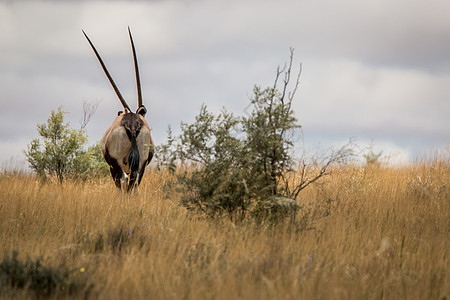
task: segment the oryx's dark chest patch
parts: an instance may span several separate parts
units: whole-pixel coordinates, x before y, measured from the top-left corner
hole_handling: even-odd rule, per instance
[[[144,123],[138,114],[132,113],[127,113],[125,114],[124,114],[120,124],[122,126],[126,129],[127,136],[128,136],[130,140],[135,139],[139,134],[141,129],[144,124]]]

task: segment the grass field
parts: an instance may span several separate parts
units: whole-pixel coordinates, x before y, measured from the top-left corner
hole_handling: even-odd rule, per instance
[[[32,176],[4,172],[0,177],[0,255],[3,260],[17,251],[19,261],[38,260],[51,271],[65,270],[67,278],[76,283],[75,293],[55,292],[50,297],[65,297],[103,299],[450,299],[450,161],[436,159],[430,162],[420,162],[404,167],[388,168],[340,167],[319,183],[310,187],[300,194],[298,201],[302,208],[296,218],[277,225],[250,222],[234,223],[227,218],[212,220],[190,213],[178,205],[178,195],[164,189],[165,182],[170,179],[168,173],[149,170],[141,185],[139,194],[130,196],[117,193],[110,178],[88,183],[41,184]],[[0,298],[34,298],[38,292],[26,284],[23,288],[13,288],[3,263]]]

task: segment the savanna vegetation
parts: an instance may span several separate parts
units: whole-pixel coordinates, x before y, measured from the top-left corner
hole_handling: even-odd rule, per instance
[[[77,131],[64,124],[62,109],[52,112],[46,124],[37,125],[41,139],[32,140],[25,153],[34,174],[4,170],[0,174],[1,199],[0,204],[0,298],[18,298],[173,299],[448,299],[450,295],[450,246],[450,156],[439,155],[402,166],[391,166],[381,161],[381,153],[370,151],[362,156],[366,163],[355,162],[351,143],[337,150],[315,156],[301,155],[299,159],[294,152],[295,136],[300,128],[291,106],[299,81],[299,72],[290,90],[293,51],[289,63],[283,68],[278,68],[274,85],[265,89],[255,87],[250,109],[244,117],[235,116],[224,109],[216,116],[204,106],[192,124],[182,123],[180,135],[175,136],[169,131],[168,141],[157,149],[157,163],[149,167],[137,193],[118,193],[101,158],[99,143],[85,150],[86,136],[83,127]],[[85,124],[95,109],[90,109],[83,119]]]
[[[137,195],[117,194],[110,179],[83,182],[67,181],[62,185],[51,182],[43,183],[32,176],[4,173],[0,177],[1,200],[0,205],[0,234],[2,259],[0,265],[0,298],[33,298],[37,295],[46,295],[108,299],[233,299],[448,299],[450,292],[449,276],[450,196],[450,164],[448,160],[436,159],[398,168],[350,166],[336,168],[321,184],[315,184],[304,190],[298,200],[300,207],[295,220],[287,219],[276,224],[243,220],[237,223],[226,217],[210,218],[202,214],[190,212],[178,204],[181,195],[164,189],[174,176],[167,171],[149,170]],[[41,265],[40,271],[32,272],[33,268],[38,261]],[[50,284],[44,284],[48,278],[57,278]]]

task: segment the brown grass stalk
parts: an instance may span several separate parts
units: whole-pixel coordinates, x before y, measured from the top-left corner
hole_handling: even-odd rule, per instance
[[[211,220],[190,213],[178,205],[178,194],[165,190],[165,182],[171,179],[169,172],[150,170],[144,178],[138,194],[130,195],[116,193],[112,181],[96,182],[67,182],[62,185],[50,183],[42,184],[32,176],[3,173],[0,177],[1,200],[0,205],[0,255],[6,255],[17,249],[21,258],[42,258],[44,263],[51,266],[65,265],[71,267],[74,278],[83,277],[89,284],[75,296],[99,299],[449,299],[450,295],[450,166],[448,161],[435,160],[394,168],[380,167],[368,168],[355,166],[336,168],[332,174],[301,192],[298,201],[301,208],[295,221],[278,224],[256,224],[248,220],[237,224],[225,217]],[[33,297],[32,293],[24,291],[11,292],[1,287],[0,297]]]

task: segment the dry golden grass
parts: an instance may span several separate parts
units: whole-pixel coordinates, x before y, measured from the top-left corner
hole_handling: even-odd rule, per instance
[[[337,169],[332,175],[301,193],[299,203],[303,206],[294,223],[274,225],[248,222],[235,224],[227,219],[210,220],[187,213],[185,209],[177,205],[177,195],[164,190],[164,184],[170,178],[167,173],[152,170],[146,174],[138,195],[125,195],[117,193],[110,178],[102,182],[53,184],[41,184],[31,176],[4,174],[0,176],[1,199],[0,204],[0,255],[6,255],[17,249],[20,258],[42,258],[45,265],[72,267],[72,276],[86,281],[88,285],[77,297],[87,297],[102,299],[450,299],[450,166],[449,161],[436,160],[429,163],[419,163],[403,168],[375,168],[349,167]],[[0,295],[17,298],[33,296],[25,291],[3,291]]]

